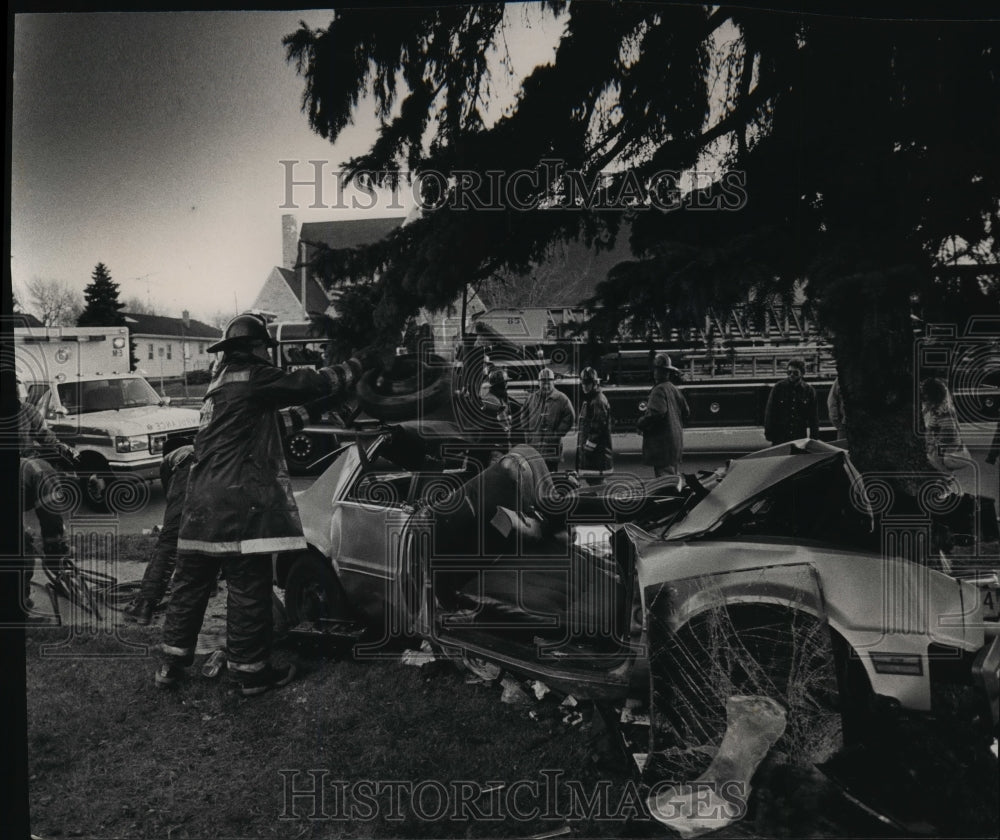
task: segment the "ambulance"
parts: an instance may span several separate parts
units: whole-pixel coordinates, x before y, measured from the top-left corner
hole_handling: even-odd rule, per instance
[[[122,509],[121,504],[137,499],[135,482],[158,479],[164,444],[173,437],[193,441],[200,421],[197,410],[170,406],[170,398],[161,397],[143,377],[130,371],[129,333],[127,326],[108,327],[14,327],[15,366],[25,400],[36,406],[59,440],[75,448],[81,457],[77,472],[85,476],[97,475],[102,481],[81,481],[84,499],[94,510]]]

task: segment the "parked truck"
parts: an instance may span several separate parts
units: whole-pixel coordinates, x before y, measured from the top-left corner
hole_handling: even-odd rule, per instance
[[[143,377],[130,371],[128,327],[17,327],[14,331],[15,366],[27,400],[38,408],[59,440],[74,447],[80,455],[79,469],[84,500],[96,510],[107,510],[113,498],[134,498],[129,484],[158,478],[164,445],[170,438],[194,439],[200,418],[196,410],[171,406],[169,398],[160,396]]]

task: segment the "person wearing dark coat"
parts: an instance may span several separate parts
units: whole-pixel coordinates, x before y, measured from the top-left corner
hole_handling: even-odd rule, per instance
[[[139,598],[123,610],[125,621],[148,625],[156,608],[164,597],[176,564],[177,542],[187,488],[189,468],[193,459],[194,449],[192,444],[179,441],[165,444],[163,460],[160,466],[160,477],[165,496],[165,512],[153,555],[147,564],[141,581]]]
[[[76,461],[77,455],[73,448],[61,442],[47,424],[38,409],[33,405],[19,400],[17,417],[21,471],[22,502],[24,511],[34,509],[41,532],[44,556],[47,562],[64,555],[68,552],[63,518],[53,503],[58,486],[56,469],[42,456],[59,454],[69,461]]]
[[[165,443],[163,459],[160,468],[160,478],[166,500],[164,516],[152,558],[147,565],[142,578],[139,597],[122,612],[126,621],[146,625],[151,622],[153,614],[164,597],[176,566],[177,546],[183,509],[187,493],[189,471],[194,455],[194,445],[179,439]],[[283,409],[279,413],[285,437],[301,430],[307,423],[316,421],[322,413],[322,409],[309,405]]]
[[[35,406],[21,399],[22,383],[17,379],[18,392],[17,417],[22,513],[34,509],[41,533],[43,568],[52,572],[57,571],[63,557],[70,553],[66,539],[64,520],[58,509],[59,480],[56,470],[43,456],[58,454],[68,461],[75,462],[78,457],[75,450],[58,439]],[[33,557],[34,543],[30,532],[25,531],[25,562],[23,574],[23,606],[30,610],[33,606],[30,590],[34,561]]]
[[[483,413],[481,435],[481,440],[488,451],[487,466],[500,460],[511,448],[512,421],[510,400],[507,390],[507,376],[505,371],[499,368],[489,372],[489,389],[482,399],[481,404]]]
[[[656,478],[667,474],[678,474],[683,456],[683,428],[690,416],[690,409],[682,393],[671,380],[672,374],[679,372],[671,365],[669,357],[659,354],[654,361],[654,385],[647,398],[647,406],[638,423],[638,428],[643,437],[642,455],[644,463],[653,466]]]
[[[582,398],[579,419],[577,451],[577,468],[579,475],[592,485],[601,483],[607,474],[613,472],[613,464],[610,405],[600,386],[599,376],[593,367],[585,367],[580,375]]]
[[[798,359],[792,359],[787,365],[787,378],[775,384],[770,391],[765,411],[764,426],[765,438],[773,445],[810,436],[814,439],[819,439],[819,422],[817,400],[815,390],[812,386],[804,381],[805,363]]]
[[[270,661],[272,626],[271,593],[271,554],[307,548],[284,459],[278,409],[314,399],[347,396],[362,371],[357,360],[328,367],[285,372],[271,363],[268,348],[275,345],[261,316],[246,312],[228,323],[223,340],[208,350],[225,353],[203,400],[177,542],[178,558],[172,594],[163,631],[162,663],[154,678],[157,687],[172,688],[184,675],[184,668],[192,663],[204,612],[221,568],[227,579],[227,647],[229,675],[239,683],[243,694],[249,697],[288,683],[294,676],[294,666],[274,667]]]

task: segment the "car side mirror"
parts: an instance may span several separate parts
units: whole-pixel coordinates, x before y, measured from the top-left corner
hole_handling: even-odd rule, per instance
[[[167,396],[161,397],[160,404],[162,406],[169,406],[171,402],[171,397]]]
[[[49,409],[46,413],[48,419],[54,419],[58,417],[63,417],[68,416],[68,409],[60,405]]]

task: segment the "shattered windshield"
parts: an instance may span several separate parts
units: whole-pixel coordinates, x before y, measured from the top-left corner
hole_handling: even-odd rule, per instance
[[[140,377],[104,379],[59,384],[57,388],[60,402],[70,415],[139,407],[156,406],[161,403],[160,398],[149,384]]]

